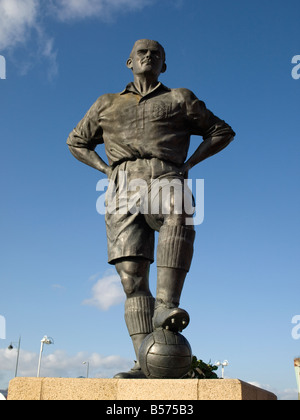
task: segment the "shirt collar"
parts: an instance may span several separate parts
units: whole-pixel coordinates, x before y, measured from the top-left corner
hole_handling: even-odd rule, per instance
[[[121,95],[125,94],[129,92],[137,94],[140,94],[135,87],[134,83],[132,82],[131,81],[126,87],[120,94]],[[158,84],[149,94],[151,94],[155,91],[158,90],[162,89],[161,90],[169,91],[171,90],[160,82]]]

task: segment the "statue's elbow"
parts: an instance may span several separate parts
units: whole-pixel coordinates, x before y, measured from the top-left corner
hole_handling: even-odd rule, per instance
[[[75,158],[79,160],[80,159],[79,152],[78,148],[77,148],[73,146],[68,144],[68,147],[70,152]]]
[[[232,143],[235,138],[235,133],[233,132],[227,136],[226,137],[224,140],[222,149],[226,148],[227,147]]]

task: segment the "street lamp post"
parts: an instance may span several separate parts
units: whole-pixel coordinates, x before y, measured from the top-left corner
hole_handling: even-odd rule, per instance
[[[296,376],[297,383],[298,389],[298,400],[300,400],[300,358],[296,358],[295,360],[294,358],[294,364]]]
[[[214,364],[219,367],[220,366],[222,366],[222,379],[224,379],[224,368],[229,365],[229,363],[226,359],[222,364],[220,361],[218,361]]]
[[[90,362],[86,361],[82,363],[85,365],[87,365],[87,373],[86,378],[89,378],[89,363]]]
[[[17,357],[15,371],[15,377],[17,377],[19,361],[20,352],[21,340],[21,335],[19,338],[17,352]],[[14,343],[11,343],[8,348],[9,350],[13,350],[14,349],[13,344]]]
[[[42,340],[41,341],[41,345],[39,357],[38,369],[37,376],[39,379],[40,375],[41,363],[43,350],[44,344],[45,344],[49,345],[54,344],[54,340],[50,337],[44,336]]]

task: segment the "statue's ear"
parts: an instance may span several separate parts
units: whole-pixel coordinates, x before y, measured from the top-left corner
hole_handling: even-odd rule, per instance
[[[167,67],[166,63],[164,63],[162,68],[161,73],[165,73],[167,69]]]
[[[127,68],[131,69],[131,71],[133,67],[132,62],[132,58],[129,58],[126,63]]]

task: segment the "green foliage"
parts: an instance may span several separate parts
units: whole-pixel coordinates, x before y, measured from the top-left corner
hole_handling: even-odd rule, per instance
[[[218,377],[215,371],[218,370],[218,366],[213,365],[212,366],[211,361],[207,364],[201,360],[198,360],[196,356],[193,356],[192,363],[191,371],[190,371],[188,376],[191,378],[200,379],[218,379]]]

